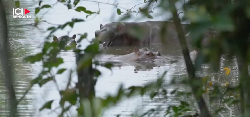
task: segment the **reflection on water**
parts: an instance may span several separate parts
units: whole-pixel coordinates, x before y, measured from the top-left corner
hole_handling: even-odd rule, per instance
[[[169,49],[171,48],[175,48],[176,45],[170,45],[161,47],[157,46],[148,48],[154,51],[159,51],[163,55],[179,61],[171,64],[167,63],[160,66],[144,65],[137,66],[125,65],[118,65],[111,71],[103,68],[99,68],[103,74],[98,80],[95,88],[96,90],[97,96],[104,97],[108,94],[115,94],[118,86],[122,83],[125,87],[134,86],[140,86],[150,81],[156,80],[157,76],[161,75],[165,71],[167,71],[165,78],[166,83],[170,83],[172,78],[181,78],[186,76],[185,65],[179,49]],[[23,26],[15,26],[26,24],[33,23],[34,19],[12,19],[12,9],[14,6],[14,2],[6,1],[7,11],[8,11],[9,31],[10,41],[14,56],[15,72],[16,80],[15,85],[18,99],[24,93],[31,79],[34,78],[41,69],[41,63],[37,63],[33,65],[23,63],[23,57],[42,51],[39,47],[42,43],[47,33],[44,32],[45,29],[53,25],[46,23],[41,23],[39,26],[40,29],[27,25]],[[56,76],[58,87],[53,83],[48,83],[41,88],[35,85],[23,101],[19,104],[19,113],[22,117],[35,115],[38,116],[54,117],[61,110],[57,109],[60,99],[57,88],[61,89],[65,88],[65,84],[68,80],[67,77],[69,72]],[[151,103],[147,95],[143,97],[135,97],[127,101],[124,101],[108,110],[104,114],[104,116],[109,117],[115,116],[116,114],[128,115],[132,112],[141,107],[144,109],[149,109],[163,102]],[[80,33],[82,34],[85,32],[89,33],[89,39],[94,38],[94,31],[99,28],[99,23],[106,22],[111,22],[106,19],[110,18],[104,13],[109,13],[113,8],[103,5],[102,12],[105,12],[98,17],[83,23],[78,23],[69,35]],[[77,13],[67,9],[63,4],[57,4],[54,9],[44,16],[44,20],[45,20],[53,24],[63,23],[70,20],[74,17],[85,18],[85,14]],[[71,52],[63,52],[59,55],[64,59],[65,63],[58,68],[65,68],[74,69],[75,65],[75,55]],[[108,49],[103,53],[110,55],[122,55],[130,53],[134,51],[134,47],[123,47],[121,48],[112,48]],[[7,105],[4,85],[0,85],[1,92],[0,95],[0,116],[6,115],[5,110]],[[54,111],[50,110],[44,110],[39,113],[39,108],[48,100],[56,100],[52,105],[52,109],[56,109]],[[34,4],[37,2],[25,1],[21,1],[21,7],[29,9],[34,16]],[[87,2],[83,5],[88,9],[96,11],[98,8],[97,4]],[[228,63],[222,59],[221,68],[228,67],[234,68],[235,63]],[[65,30],[56,32],[55,35],[60,36],[67,34],[70,29],[66,28]],[[176,103],[173,98],[169,98],[164,104],[166,106]],[[200,74],[203,75],[210,75],[211,72],[206,65],[202,70],[207,74]],[[123,6],[128,7],[135,4],[135,1],[130,0]],[[89,43],[85,39],[81,44],[85,47]],[[237,75],[236,71],[232,71],[229,77],[232,77]],[[74,72],[72,85],[77,79]],[[175,86],[168,88],[169,92],[175,88]],[[226,81],[227,79],[220,78],[219,81]],[[56,2],[48,0],[48,4]],[[140,69],[136,73],[135,69]],[[74,108],[71,114],[73,114]]]

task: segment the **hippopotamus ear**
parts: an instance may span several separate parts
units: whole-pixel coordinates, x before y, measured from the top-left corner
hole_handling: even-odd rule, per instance
[[[55,36],[53,36],[53,41],[58,41],[58,38]]]
[[[75,33],[72,37],[72,39],[75,39],[76,38],[76,34]]]
[[[117,24],[117,29],[118,31],[122,29],[122,24]]]
[[[134,52],[138,58],[139,55],[139,49],[134,49]]]
[[[100,25],[100,29],[102,29],[103,25],[101,23]]]
[[[136,49],[135,47],[134,52],[139,52],[139,49]]]

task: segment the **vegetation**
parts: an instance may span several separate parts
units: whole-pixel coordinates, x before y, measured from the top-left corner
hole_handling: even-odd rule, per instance
[[[162,10],[161,16],[168,12],[172,12],[172,17],[165,20],[172,20],[175,25],[185,62],[188,75],[181,81],[172,80],[171,84],[186,84],[190,87],[190,91],[176,89],[171,92],[167,92],[167,86],[163,84],[165,72],[155,81],[144,86],[138,87],[134,86],[126,89],[121,85],[115,97],[110,95],[105,98],[100,98],[95,96],[94,87],[101,73],[96,66],[102,66],[112,70],[112,63],[101,64],[97,61],[93,59],[96,55],[100,54],[99,48],[99,44],[94,38],[91,42],[85,49],[79,49],[80,44],[74,51],[76,53],[78,81],[74,87],[70,86],[71,80],[71,75],[64,91],[58,89],[61,97],[60,104],[61,112],[59,116],[66,116],[65,113],[72,107],[77,106],[77,116],[90,117],[102,116],[103,112],[106,109],[118,103],[122,100],[138,95],[145,95],[149,94],[152,100],[159,100],[163,102],[169,98],[169,94],[178,97],[179,104],[167,107],[161,107],[164,103],[160,106],[150,110],[144,113],[134,114],[134,116],[156,116],[161,111],[166,115],[177,117],[182,116],[189,116],[197,114],[202,117],[223,116],[223,111],[228,110],[230,115],[236,114],[243,117],[248,117],[250,114],[250,83],[248,63],[249,61],[249,45],[250,15],[250,2],[247,0],[236,1],[226,0],[210,0],[206,1],[202,0],[193,0],[187,1],[179,0],[144,0],[145,7],[137,9],[132,8],[124,11],[114,4],[118,15],[122,15],[120,21],[130,18],[132,13],[140,13],[149,18],[153,18],[151,14],[154,13],[152,9],[152,4],[154,4]],[[40,87],[49,82],[54,82],[56,86],[55,74],[61,74],[67,70],[66,68],[59,69],[54,75],[51,71],[53,69],[64,63],[63,59],[57,56],[62,48],[57,48],[59,43],[51,42],[48,39],[52,37],[53,33],[68,26],[73,28],[76,23],[86,21],[83,19],[73,19],[63,24],[48,28],[49,34],[46,41],[43,46],[42,51],[34,55],[26,57],[25,61],[30,63],[41,62],[43,69],[37,77],[30,82],[31,87],[37,83]],[[11,52],[9,48],[7,22],[2,0],[0,2],[0,14],[3,38],[1,43],[1,61],[5,76],[4,80],[8,91],[10,106],[10,112],[9,116],[13,117],[16,116],[18,103],[24,98],[17,99],[12,83],[14,79],[11,72],[12,70],[10,58]],[[210,75],[203,78],[197,77],[197,72],[201,70],[201,66],[208,63],[211,68],[216,72],[220,72],[220,61],[222,57],[231,61],[235,57],[237,61],[238,83],[233,84],[228,81],[212,81]],[[182,12],[184,16],[183,20],[190,22],[189,30],[192,37],[193,46],[199,48],[201,53],[194,64],[191,62],[188,49],[185,35],[181,27],[181,20],[178,14],[180,13],[174,5],[178,2],[183,3]],[[82,6],[78,6],[79,0],[70,1],[64,0],[58,0],[58,3],[62,3],[68,7],[68,9],[73,9],[77,12],[83,12],[87,14],[87,17],[94,14],[98,15],[101,11],[91,11]],[[213,30],[216,36],[212,35],[208,46],[203,46],[204,33]],[[43,1],[41,0],[38,7],[35,8],[35,14],[39,13],[42,9],[49,9],[53,7],[53,4],[43,4]],[[39,110],[51,109],[54,99],[45,103]],[[89,36],[85,33],[80,35],[78,43]],[[42,18],[38,16],[35,20],[35,26],[42,22]],[[15,1],[16,7],[19,7],[20,1]],[[230,72],[229,68],[225,68],[227,76]],[[239,107],[233,112],[232,106]],[[216,104],[215,108],[208,108]],[[29,90],[27,90],[23,97],[26,95]],[[71,49],[70,46],[65,49]],[[206,100],[204,97],[208,97]]]

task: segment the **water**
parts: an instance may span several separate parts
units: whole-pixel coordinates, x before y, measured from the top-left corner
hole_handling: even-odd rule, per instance
[[[41,45],[48,33],[46,29],[54,24],[62,24],[71,20],[71,18],[86,18],[86,13],[78,13],[73,10],[68,10],[65,6],[60,3],[56,4],[53,9],[49,10],[47,14],[43,16],[44,10],[37,15],[43,17],[44,22],[38,25],[38,28],[26,24],[30,24],[33,23],[34,19],[12,19],[12,9],[14,6],[14,1],[5,1],[8,14],[8,19],[10,27],[10,34],[11,44],[14,51],[15,66],[16,72],[16,88],[18,92],[18,99],[23,94],[29,83],[29,81],[37,75],[41,69],[41,63],[37,63],[33,65],[23,63],[22,60],[25,56],[41,51]],[[181,56],[180,50],[170,50],[163,47],[151,47],[152,51],[159,51],[164,55],[168,56],[174,59],[178,59],[179,63],[168,64],[170,63],[160,66],[154,66],[136,65],[138,66],[124,65],[118,66],[112,69],[112,71],[102,68],[98,68],[102,71],[102,75],[98,80],[95,88],[97,96],[104,97],[108,94],[116,95],[117,87],[122,83],[125,87],[134,86],[140,86],[150,81],[153,81],[166,70],[168,71],[165,79],[166,83],[170,82],[171,78],[181,77],[186,75],[185,66]],[[58,107],[60,96],[59,98],[58,89],[64,89],[67,82],[69,70],[63,74],[55,76],[58,83],[56,86],[53,82],[45,84],[41,89],[39,86],[34,86],[30,92],[20,104],[20,109],[22,117],[26,116],[49,117],[53,117],[57,115]],[[101,2],[99,6],[101,10],[101,14],[96,16],[90,16],[85,22],[76,24],[72,30],[68,26],[66,29],[55,32],[56,37],[68,34],[71,36],[74,34],[79,34],[88,33],[88,39],[81,42],[83,48],[90,43],[87,41],[90,40],[94,37],[94,31],[98,29],[101,23],[105,24],[119,19],[112,14],[117,12],[112,5],[103,3],[103,0],[97,0]],[[122,102],[108,110],[104,114],[105,117],[112,117],[118,114],[125,116],[130,114],[140,107],[144,107],[147,105],[146,109],[150,108],[154,104],[148,103],[147,97],[135,97],[133,98]],[[66,68],[75,69],[75,55],[71,52],[62,52],[60,56],[64,59],[65,63],[58,68]],[[134,48],[116,48],[108,50],[106,54],[119,55],[123,55],[132,52]],[[30,1],[21,1],[21,7],[26,8],[31,11],[30,15],[34,18],[34,9],[37,5],[39,1]],[[124,8],[130,8],[141,1],[130,0],[125,1],[118,1],[120,6]],[[88,9],[94,11],[98,11],[98,3],[85,1],[78,5],[83,5]],[[44,110],[40,112],[39,109],[44,103],[51,100],[55,100],[51,110]],[[163,20],[168,16],[155,15],[155,18],[150,21]],[[139,19],[140,15],[135,18],[128,21],[149,21],[149,19]],[[49,3],[49,4],[57,2],[55,0],[48,0],[42,3],[44,4]],[[74,72],[73,75],[73,80],[72,85],[77,80]],[[0,96],[2,102],[6,104],[4,96]],[[167,104],[175,103],[173,100],[169,99]],[[113,4],[114,0],[109,0],[109,3]],[[0,112],[3,117],[6,113],[4,112]],[[0,110],[7,107],[1,106]],[[23,26],[14,26],[16,25],[25,25]],[[138,70],[137,74],[134,69]],[[55,68],[53,72],[57,72]],[[1,88],[3,92],[4,87]],[[174,89],[170,87],[169,90]],[[72,109],[72,114],[74,109]]]

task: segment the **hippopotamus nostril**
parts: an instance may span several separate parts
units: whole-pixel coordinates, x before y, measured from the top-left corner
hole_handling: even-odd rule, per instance
[[[98,37],[100,33],[100,31],[98,30],[96,31],[95,32],[95,37]]]
[[[161,56],[161,53],[159,52],[156,53],[157,56]]]
[[[96,31],[95,33],[95,37],[99,36],[98,35]]]

